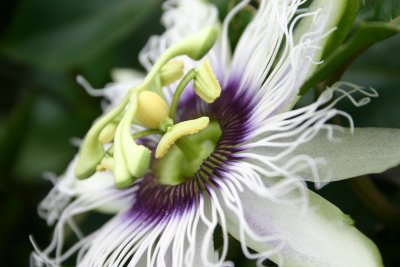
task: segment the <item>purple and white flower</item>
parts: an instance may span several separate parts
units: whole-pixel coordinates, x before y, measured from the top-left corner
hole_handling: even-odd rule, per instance
[[[219,25],[218,39],[206,56],[209,60],[222,89],[221,95],[211,104],[203,101],[195,94],[191,83],[181,96],[176,115],[179,122],[207,116],[214,123],[219,125],[221,132],[207,157],[202,160],[193,174],[176,185],[159,183],[159,175],[181,175],[187,162],[182,155],[176,156],[174,161],[162,163],[162,168],[154,158],[147,173],[129,188],[115,189],[113,172],[97,172],[89,180],[78,180],[73,173],[78,159],[73,160],[64,175],[56,181],[53,189],[40,206],[40,213],[50,225],[55,224],[54,236],[49,246],[42,250],[35,245],[32,261],[32,266],[61,266],[64,261],[75,255],[77,266],[233,266],[226,260],[229,235],[239,240],[244,254],[251,259],[256,259],[259,265],[268,258],[281,266],[383,266],[376,245],[354,227],[351,219],[328,201],[307,189],[306,181],[314,182],[317,188],[326,183],[374,172],[380,172],[399,163],[399,152],[400,131],[385,129],[354,129],[349,115],[333,107],[342,98],[350,99],[356,105],[363,105],[376,95],[376,91],[341,82],[324,91],[317,101],[307,106],[292,109],[298,98],[299,88],[315,69],[320,61],[324,46],[339,20],[346,0],[316,0],[307,8],[301,8],[305,0],[275,0],[261,1],[256,14],[245,30],[232,54],[228,42],[228,27],[231,20],[249,1],[243,1],[230,12],[222,23],[218,21],[217,7],[200,0],[171,0],[164,3],[163,23],[167,30],[162,35],[152,37],[139,56],[144,66],[149,72],[157,60],[170,46],[209,25]],[[111,84],[101,91],[93,89],[81,79],[88,91],[103,95],[108,100],[103,109],[108,112],[122,101],[129,89],[141,83],[144,77],[128,75],[128,79]],[[83,233],[73,218],[90,211],[110,213],[113,217],[91,234]],[[345,129],[327,122],[337,115],[345,116],[350,123],[350,129]],[[154,152],[160,139],[153,136],[141,139],[142,144]],[[164,87],[164,96],[167,103],[171,104],[177,83]],[[66,228],[79,239],[74,245],[64,249]],[[219,224],[223,246],[217,251],[214,245],[214,233]],[[180,56],[186,70],[198,66],[198,62],[186,56]],[[354,92],[363,94],[360,100],[352,96]]]

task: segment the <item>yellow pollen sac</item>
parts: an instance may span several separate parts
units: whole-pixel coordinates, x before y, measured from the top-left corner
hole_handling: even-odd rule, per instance
[[[169,85],[170,84],[176,81],[182,77],[184,72],[184,65],[182,61],[174,60],[172,60],[162,67],[160,74],[161,82],[163,86]]]
[[[198,96],[203,100],[208,103],[212,103],[220,96],[221,92],[221,87],[213,72],[208,59],[205,59],[199,66],[196,71],[196,76],[194,82],[195,91]]]
[[[166,155],[170,147],[180,138],[187,135],[194,134],[204,129],[208,126],[209,122],[209,117],[203,117],[193,120],[185,121],[178,123],[171,127],[168,132],[165,133],[161,139],[156,149],[155,158],[161,158]]]
[[[109,143],[114,139],[117,126],[118,125],[114,122],[110,122],[112,123],[108,123],[101,131],[99,135],[98,139],[100,143],[105,144]]]
[[[147,128],[152,129],[157,129],[160,127],[160,123],[167,119],[169,112],[169,108],[167,104],[164,99],[154,92],[145,90],[139,93],[138,100],[138,104],[135,117],[139,122],[141,124]]]

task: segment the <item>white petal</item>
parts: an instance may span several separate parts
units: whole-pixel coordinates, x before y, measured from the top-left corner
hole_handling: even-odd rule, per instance
[[[111,76],[113,81],[116,82],[126,82],[138,80],[143,80],[145,76],[144,73],[141,72],[137,70],[128,68],[114,68],[111,72]]]
[[[94,209],[101,212],[114,214],[125,210],[130,206],[132,201],[130,195],[116,189],[115,190],[112,173],[106,172],[98,172],[91,177],[85,180],[80,180],[75,177],[74,171],[77,161],[77,157],[75,157],[69,165],[66,171],[57,181],[52,181],[56,184],[51,191],[39,205],[39,214],[51,224],[58,220],[64,210],[73,202],[80,203],[77,207],[80,209],[84,206],[93,206],[89,209]],[[108,199],[110,201],[104,201]]]
[[[256,16],[246,29],[241,37],[233,56],[231,75],[233,80],[240,78],[241,83],[238,87],[238,91],[245,91],[252,90],[256,91],[263,106],[269,108],[264,114],[275,114],[290,109],[301,85],[313,70],[320,59],[323,46],[329,33],[333,30],[343,12],[343,6],[346,0],[327,1],[323,0],[313,1],[312,5],[305,11],[300,11],[300,5],[305,1],[290,1],[272,0],[270,1],[261,1],[260,7]]]
[[[187,210],[165,216],[165,218],[153,220],[144,220],[145,217],[140,215],[140,212],[136,215],[133,210],[126,214],[120,214],[97,231],[96,235],[88,239],[81,249],[83,254],[78,266],[175,266],[179,267],[188,266],[198,267],[214,265],[216,261],[213,244],[213,236],[208,234],[213,232],[215,225],[208,225],[202,218],[198,209],[187,209]],[[207,256],[207,264],[202,260]]]
[[[298,147],[294,154],[302,154],[310,156],[314,158],[323,158],[326,164],[318,164],[318,170],[320,177],[333,181],[345,179],[371,173],[380,173],[390,168],[400,164],[400,129],[370,128],[354,128],[354,135],[347,129],[342,132],[337,130],[332,138],[329,138],[326,131],[321,131],[310,141]],[[312,176],[307,169],[302,171],[302,175],[305,179],[312,180]]]
[[[340,172],[347,171],[334,164],[335,160],[339,161],[344,158],[348,158],[343,152],[343,147],[349,147],[347,140],[342,147],[338,141],[344,129],[336,125],[326,124],[329,120],[338,115],[342,116],[347,119],[353,129],[352,119],[348,114],[333,108],[340,99],[349,99],[355,106],[360,106],[369,102],[371,97],[375,97],[377,93],[372,89],[366,89],[349,83],[338,83],[324,91],[317,101],[307,106],[286,112],[270,117],[264,118],[260,111],[260,116],[252,118],[256,123],[245,146],[247,149],[240,153],[242,157],[247,158],[246,162],[252,163],[253,168],[267,177],[288,177],[288,173],[300,179],[314,181],[319,188],[321,182],[328,182],[332,180],[332,171],[339,171],[333,176],[334,180],[346,178],[350,176],[339,176]],[[333,154],[336,144],[343,155]],[[332,161],[332,167],[324,158],[325,157]],[[359,156],[351,160],[363,161]],[[337,140],[331,144],[328,141]],[[365,149],[370,146],[366,144]],[[334,95],[336,99],[332,100]],[[323,139],[327,141],[322,143]],[[325,148],[326,144],[330,145]]]
[[[270,258],[284,267],[311,267],[315,266],[322,267],[342,267],[346,266],[359,267],[377,267],[382,265],[379,253],[375,245],[352,225],[352,220],[333,205],[316,194],[310,191],[310,208],[305,215],[297,207],[286,204],[274,202],[267,198],[261,197],[246,188],[241,195],[241,200],[245,213],[245,217],[251,229],[259,236],[280,236],[282,244],[276,241],[272,243],[262,242],[253,239],[249,236],[246,237],[247,245],[258,252],[269,251],[272,247],[283,246],[278,254]],[[230,233],[236,238],[240,239],[239,227],[233,212],[227,209],[226,213],[228,220]]]
[[[106,85],[104,89],[96,89],[91,86],[89,82],[85,80],[82,76],[77,76],[77,82],[86,90],[89,95],[97,97],[103,97],[107,100],[102,102],[102,108],[105,114],[110,111],[110,110],[119,105],[122,100],[126,95],[129,89],[138,85],[142,81],[143,75],[140,75],[138,71],[135,76],[135,80],[131,75],[131,79],[115,83],[111,83]]]

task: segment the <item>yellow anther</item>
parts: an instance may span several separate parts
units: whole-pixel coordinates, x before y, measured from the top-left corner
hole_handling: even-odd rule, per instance
[[[114,168],[114,160],[113,158],[106,155],[101,162],[101,163],[97,165],[96,169],[98,172],[102,172],[106,170],[111,170],[111,172]]]
[[[209,122],[209,117],[202,117],[197,119],[181,122],[172,126],[168,132],[164,134],[159,143],[156,149],[155,158],[161,158],[166,155],[170,147],[180,138],[187,135],[194,134],[204,129],[208,126]]]
[[[105,144],[110,143],[114,138],[117,126],[118,125],[114,122],[110,122],[102,129],[99,135],[98,139],[100,143]]]
[[[164,99],[157,94],[151,91],[146,90],[139,93],[138,100],[138,104],[135,117],[140,123],[147,128],[152,129],[158,129],[161,122],[168,118],[169,108],[167,104]]]
[[[219,97],[221,93],[221,87],[213,72],[208,59],[205,59],[199,66],[196,71],[196,76],[194,82],[195,91],[197,95],[207,103],[211,103],[215,101]]]
[[[182,61],[174,60],[170,60],[167,64],[163,66],[160,73],[160,77],[162,85],[165,86],[170,84],[176,81],[182,77],[183,75],[184,69],[184,65]]]

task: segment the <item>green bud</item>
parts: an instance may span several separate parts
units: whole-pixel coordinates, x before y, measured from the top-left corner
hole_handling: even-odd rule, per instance
[[[212,70],[208,59],[205,59],[199,66],[196,71],[196,75],[194,81],[194,86],[196,94],[207,103],[211,103],[215,101],[219,97],[221,93],[221,87]]]
[[[137,178],[143,176],[148,169],[150,164],[151,153],[150,150],[145,147],[135,143],[132,137],[130,129],[131,123],[137,110],[138,104],[137,97],[138,99],[137,93],[131,93],[129,106],[123,118],[117,128],[114,143],[114,167],[115,185],[119,188],[126,188],[136,181]]]

